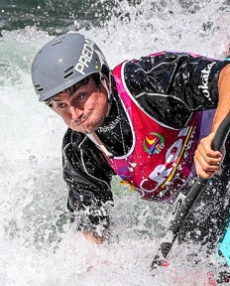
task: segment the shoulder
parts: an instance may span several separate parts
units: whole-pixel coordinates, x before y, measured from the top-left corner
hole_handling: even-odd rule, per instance
[[[193,61],[197,61],[218,62],[222,62],[222,61],[212,58],[191,52],[169,51],[159,51],[161,52],[157,52],[147,55],[148,56],[143,56],[138,59],[133,59],[126,62],[126,66],[133,65],[141,65],[145,63],[147,64],[149,63],[157,65],[157,64],[166,63],[164,64],[184,61],[188,61],[186,62]]]
[[[135,59],[137,58],[128,61],[127,63],[137,64],[143,62],[155,62],[168,61],[170,62],[175,60],[176,59],[200,58],[204,58],[203,56],[193,53],[186,52],[166,51],[160,51],[158,52],[152,53],[148,55],[144,56],[139,57],[141,58]]]
[[[157,75],[159,71],[164,71],[165,72],[172,71],[176,68],[182,66],[184,66],[190,63],[197,63],[200,61],[204,62],[206,61],[210,61],[209,59],[197,54],[184,52],[183,52],[160,51],[162,52],[153,53],[149,55],[140,57],[139,59],[133,59],[126,62],[124,70],[129,74],[140,72],[144,72],[147,73],[151,72],[152,73],[156,72],[155,75]]]

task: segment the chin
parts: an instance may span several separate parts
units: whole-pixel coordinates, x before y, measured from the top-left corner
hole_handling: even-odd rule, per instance
[[[85,128],[88,132],[88,133],[96,131],[101,127],[99,126],[102,126],[104,119],[103,117],[103,120],[98,121],[100,122],[95,122],[95,120],[92,124],[92,125],[85,126]]]

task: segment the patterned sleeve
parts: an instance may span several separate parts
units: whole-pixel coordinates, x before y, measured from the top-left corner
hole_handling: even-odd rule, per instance
[[[216,108],[218,100],[218,77],[222,68],[230,62],[226,61],[219,61],[201,56],[187,53],[162,52],[138,59],[127,62],[124,70],[124,74],[127,87],[130,92],[144,109],[152,116],[158,120],[174,128],[183,128],[192,112]]]
[[[90,144],[90,148],[83,149],[79,148],[78,142],[77,138],[72,139],[73,133],[76,137],[76,132],[74,132],[69,129],[64,137],[63,152],[63,176],[68,188],[68,199],[67,208],[73,215],[73,220],[76,224],[76,229],[82,231],[86,230],[90,232],[95,232],[100,235],[105,235],[109,228],[110,222],[110,218],[109,213],[110,209],[113,204],[113,197],[110,185],[113,173],[103,156],[97,149],[94,144]]]

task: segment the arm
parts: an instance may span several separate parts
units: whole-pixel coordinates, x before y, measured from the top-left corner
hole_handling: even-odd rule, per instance
[[[219,100],[215,115],[213,121],[212,127],[212,131],[210,135],[202,139],[195,153],[194,159],[196,168],[197,175],[203,178],[207,179],[211,177],[216,173],[220,173],[220,164],[223,159],[223,155],[221,152],[213,151],[211,148],[211,143],[213,139],[215,133],[218,127],[228,113],[230,108],[230,65],[226,65],[221,71],[219,76],[218,85]]]
[[[142,107],[152,116],[161,122],[176,129],[182,128],[186,125],[187,121],[193,112],[214,109],[218,108],[213,123],[212,133],[204,139],[202,139],[194,158],[197,174],[203,178],[207,179],[220,170],[219,164],[222,159],[221,153],[212,151],[210,146],[214,136],[214,132],[228,112],[229,108],[229,88],[228,84],[230,75],[229,61],[219,61],[200,56],[183,53],[178,53],[164,52],[158,54],[131,61],[126,64],[125,75],[126,82],[129,89]]]
[[[219,79],[218,82],[219,100],[217,109],[214,117],[212,131],[215,132],[220,124],[229,112],[230,106],[230,65],[225,66],[220,73]]]
[[[87,238],[89,238],[98,243],[101,243],[108,234],[110,222],[109,211],[113,199],[110,187],[110,182],[113,174],[102,153],[98,150],[94,144],[87,139],[88,143],[80,148],[79,142],[81,142],[84,135],[76,133],[69,129],[65,135],[63,147],[63,173],[68,189],[68,201],[67,208],[73,215],[73,220],[76,225],[76,229],[83,232]]]

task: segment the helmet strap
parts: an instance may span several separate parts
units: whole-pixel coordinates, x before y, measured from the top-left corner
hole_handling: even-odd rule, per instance
[[[107,118],[108,116],[109,115],[112,103],[112,96],[111,98],[112,92],[112,88],[111,75],[111,71],[109,74],[109,85],[107,85],[104,75],[101,72],[100,75],[100,80],[107,92],[108,100],[108,109],[106,115]]]

